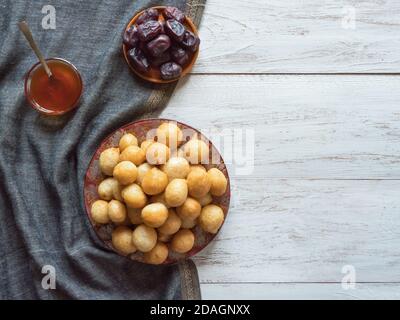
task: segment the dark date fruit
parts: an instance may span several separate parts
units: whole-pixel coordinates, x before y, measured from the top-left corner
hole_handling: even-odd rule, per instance
[[[147,51],[151,55],[154,57],[158,57],[159,56],[167,50],[168,50],[171,45],[171,41],[169,37],[165,34],[161,34],[151,41],[147,43],[146,47]]]
[[[165,80],[170,80],[179,78],[182,72],[182,67],[176,63],[174,62],[168,62],[160,66],[160,68],[161,78]]]
[[[189,56],[186,51],[182,48],[177,46],[173,46],[170,50],[172,60],[182,66],[186,65],[187,64],[189,60]]]
[[[154,8],[150,8],[146,10],[137,18],[136,23],[138,25],[142,24],[150,20],[152,20],[157,21],[159,16],[158,10]]]
[[[130,58],[134,66],[138,71],[143,72],[147,72],[149,69],[149,63],[147,59],[142,50],[136,47],[128,51],[128,53]]]
[[[192,52],[195,52],[198,48],[200,43],[200,39],[190,31],[185,31],[185,32],[181,45],[186,48]]]
[[[184,13],[177,8],[175,7],[166,7],[163,11],[163,15],[167,21],[169,19],[174,19],[182,23],[184,22],[185,18],[185,17]]]
[[[137,30],[136,26],[131,26],[129,29],[124,32],[123,39],[124,44],[131,48],[137,46],[139,42],[138,30]]]
[[[153,39],[159,35],[162,31],[162,26],[160,22],[151,20],[142,24],[137,27],[138,31],[138,34],[141,41],[147,42]]]
[[[183,40],[184,34],[186,30],[183,24],[182,25],[179,21],[172,19],[168,20],[167,20],[165,24],[165,32],[174,40],[178,42],[180,42]]]
[[[163,64],[167,62],[171,61],[171,55],[169,51],[166,51],[158,57],[150,57],[150,65],[153,67],[157,68],[161,66]]]

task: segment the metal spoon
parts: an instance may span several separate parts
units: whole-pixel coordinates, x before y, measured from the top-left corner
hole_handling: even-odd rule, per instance
[[[24,35],[33,50],[44,68],[49,78],[53,76],[51,71],[44,58],[42,54],[34,40],[31,32],[28,25],[25,21],[23,21],[18,23],[19,28]]]

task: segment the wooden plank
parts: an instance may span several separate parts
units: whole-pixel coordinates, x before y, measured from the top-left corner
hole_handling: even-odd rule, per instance
[[[335,283],[237,283],[217,284],[201,283],[202,299],[208,300],[209,299],[233,299],[231,300],[250,299],[255,300],[259,299],[272,300],[278,300],[282,299],[289,300],[305,299],[334,300],[367,300],[400,299],[400,284],[396,283],[364,283],[356,284],[355,288],[346,290],[342,288],[341,284]]]
[[[195,257],[201,281],[208,282],[341,282],[344,276],[342,268],[349,265],[355,267],[356,282],[400,282],[400,214],[400,180],[313,180],[243,179],[232,180],[232,203],[228,217],[221,231],[213,242]]]
[[[400,179],[400,115],[398,101],[400,101],[400,77],[359,75],[351,76],[319,75],[296,76],[280,75],[269,76],[263,75],[250,76],[244,75],[217,76],[213,75],[193,75],[180,82],[167,108],[161,112],[161,116],[185,122],[206,132],[209,129],[220,130],[243,129],[253,130],[255,135],[254,150],[254,158],[249,154],[248,164],[254,163],[253,175],[257,177],[292,178],[369,179]],[[239,175],[240,164],[228,158],[232,153],[221,150],[226,161],[230,164],[230,175]],[[241,151],[241,145],[235,145],[236,149]]]
[[[400,25],[398,17],[400,16],[400,2],[396,0],[381,1],[377,0],[360,1],[314,0],[293,1],[271,0],[267,1],[261,0],[244,1],[240,0],[208,0],[200,30],[202,41],[200,56],[193,72],[198,73],[355,73],[400,72]],[[351,21],[355,21],[354,29]]]

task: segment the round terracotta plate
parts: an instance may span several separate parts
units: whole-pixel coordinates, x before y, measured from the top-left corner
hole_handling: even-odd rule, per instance
[[[140,72],[135,69],[128,56],[128,47],[124,44],[122,44],[122,49],[124,57],[126,62],[130,68],[136,75],[145,80],[150,82],[157,83],[169,83],[174,82],[178,80],[183,77],[190,72],[194,64],[197,59],[199,52],[199,48],[195,53],[191,54],[189,63],[184,67],[182,69],[182,73],[180,77],[176,79],[168,80],[163,80],[161,77],[160,72],[158,68],[154,68],[150,66],[150,70],[145,73]],[[184,24],[186,28],[197,36],[198,36],[198,32],[196,27],[190,18],[186,17]],[[134,25],[138,17],[142,14],[144,10],[136,14],[129,22],[125,28],[124,32],[128,29],[133,25]],[[165,6],[156,6],[152,8],[156,8],[160,13],[159,21],[165,21],[161,14],[161,10],[165,8]]]
[[[105,178],[102,174],[99,167],[99,157],[102,151],[108,148],[118,146],[119,141],[124,133],[133,133],[138,139],[140,143],[146,139],[146,135],[149,130],[155,129],[162,123],[171,121],[177,124],[184,132],[184,136],[192,136],[196,133],[198,138],[208,143],[210,150],[210,163],[203,165],[208,169],[215,167],[221,170],[228,180],[228,185],[226,193],[219,197],[213,197],[213,202],[222,208],[226,219],[228,212],[230,200],[230,182],[228,172],[223,160],[219,152],[208,139],[197,130],[185,124],[176,121],[165,119],[148,119],[132,122],[122,127],[114,132],[104,140],[96,151],[91,160],[86,173],[84,184],[84,199],[87,214],[92,225],[99,238],[103,241],[108,248],[119,254],[113,247],[111,241],[111,234],[114,227],[114,224],[100,225],[95,224],[91,217],[91,206],[94,201],[98,200],[97,188],[100,182]],[[193,249],[184,254],[180,254],[170,251],[168,259],[163,264],[170,264],[193,256],[209,244],[216,235],[204,232],[198,225],[192,229],[195,235],[195,243]],[[133,260],[143,262],[143,253],[137,252],[127,256]]]

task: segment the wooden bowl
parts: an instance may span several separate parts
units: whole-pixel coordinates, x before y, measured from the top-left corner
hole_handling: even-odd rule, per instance
[[[130,68],[136,75],[145,80],[154,83],[169,83],[177,81],[184,76],[190,72],[194,64],[197,59],[199,52],[199,48],[197,51],[190,55],[190,60],[185,67],[182,67],[182,72],[180,77],[176,79],[166,80],[162,79],[160,73],[159,68],[155,68],[151,66],[149,71],[144,73],[139,71],[134,67],[129,58],[128,53],[129,49],[123,42],[122,47],[123,54],[126,62]],[[196,27],[189,17],[186,16],[185,22],[183,23],[186,28],[197,36],[198,36],[198,32]],[[129,22],[125,28],[124,32],[134,25],[139,17],[146,9],[136,14]],[[161,13],[162,8],[163,10],[167,6],[156,6],[151,8],[157,9],[160,13],[159,21],[164,21],[164,18]]]
[[[219,205],[223,210],[226,219],[228,212],[230,200],[230,182],[228,172],[223,160],[220,154],[211,142],[197,130],[185,124],[176,121],[165,119],[147,119],[133,122],[126,125],[115,131],[104,140],[94,154],[89,164],[86,174],[84,184],[84,199],[86,211],[89,219],[98,237],[104,242],[105,246],[117,253],[123,255],[113,248],[111,240],[111,234],[114,227],[112,223],[104,225],[99,225],[94,222],[91,216],[91,207],[93,202],[99,199],[97,189],[100,182],[105,178],[100,171],[99,163],[99,159],[101,152],[108,148],[117,146],[122,135],[129,132],[134,134],[138,139],[140,143],[145,140],[146,135],[149,130],[156,129],[160,124],[171,121],[175,123],[183,130],[193,130],[189,133],[197,134],[199,138],[208,143],[210,150],[210,164],[205,164],[206,170],[215,167],[222,171],[227,179],[228,185],[225,194],[219,197],[213,197],[213,203]],[[192,257],[208,245],[216,235],[204,232],[198,225],[192,229],[195,236],[195,243],[192,250],[184,254],[175,253],[170,249],[169,256],[163,264],[170,264],[175,263],[180,260]],[[133,260],[143,262],[143,254],[139,252],[127,255],[127,257]],[[216,160],[216,164],[211,163],[212,159]]]

